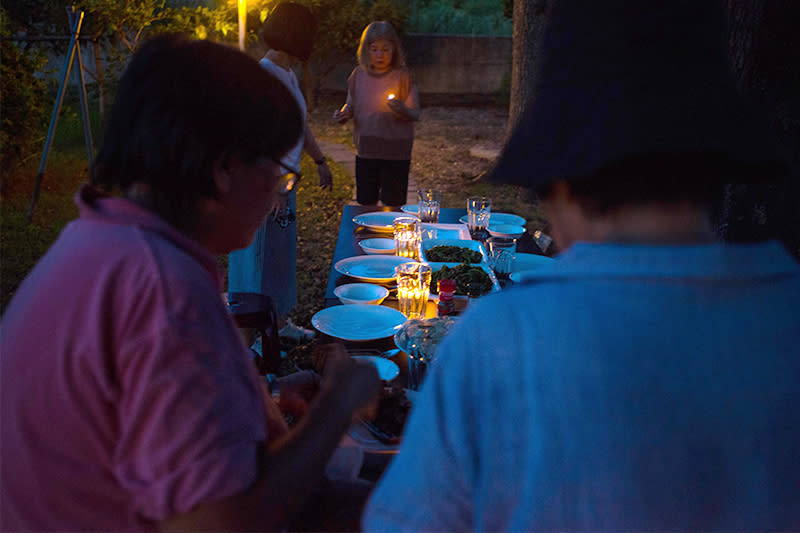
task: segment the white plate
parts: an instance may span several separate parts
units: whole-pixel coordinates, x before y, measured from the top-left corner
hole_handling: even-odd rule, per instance
[[[312,325],[319,331],[332,337],[344,340],[357,341],[376,340],[391,336],[405,323],[406,317],[398,310],[388,307],[366,304],[353,304],[329,307],[318,312],[311,318]]]
[[[472,240],[467,227],[463,224],[427,223],[422,223],[422,240],[434,238],[444,239],[465,240]]]
[[[366,227],[375,231],[393,231],[393,221],[399,217],[408,217],[409,214],[401,212],[388,212],[378,211],[374,212],[364,213],[357,215],[353,218],[353,222],[361,226]]]
[[[498,223],[494,224],[490,222],[488,229],[489,234],[494,237],[517,238],[521,237],[525,233],[526,229],[524,226],[505,224]]]
[[[480,253],[482,260],[475,264],[483,262],[488,262],[488,258],[482,244],[478,241],[471,240],[443,239],[438,238],[436,239],[423,240],[421,245],[423,260],[430,263],[430,261],[427,257],[427,251],[432,248],[438,246],[455,246],[469,249]]]
[[[523,282],[536,276],[536,271],[552,263],[554,259],[549,257],[535,254],[517,253],[514,261],[512,265],[512,272],[510,278],[512,282],[517,283]]]
[[[401,210],[405,213],[412,214],[416,216],[419,212],[419,205],[417,204],[407,204],[402,206],[401,205]]]
[[[395,244],[393,239],[383,238],[370,238],[359,241],[359,245],[366,254],[395,254]]]
[[[514,260],[512,264],[512,272],[518,272],[534,270],[538,269],[553,262],[553,258],[541,255],[516,252]]]
[[[396,266],[404,263],[411,262],[408,258],[391,255],[366,255],[364,256],[358,256],[342,259],[335,264],[335,270],[341,274],[349,276],[362,281],[382,283],[390,283],[396,278],[394,270]]]
[[[351,358],[373,364],[376,368],[380,379],[386,381],[390,381],[399,375],[399,368],[396,363],[388,359],[377,356],[351,356]]]
[[[395,445],[385,444],[376,439],[360,422],[356,422],[349,428],[348,433],[349,437],[364,451],[368,453],[383,454],[394,454],[398,452],[399,444]],[[412,409],[417,396],[417,391],[406,389],[406,396],[412,404]]]
[[[490,224],[494,223],[501,224],[507,224],[521,226],[525,226],[527,222],[524,218],[510,213],[500,213],[490,212]],[[468,215],[464,215],[458,219],[463,224],[468,224]]]

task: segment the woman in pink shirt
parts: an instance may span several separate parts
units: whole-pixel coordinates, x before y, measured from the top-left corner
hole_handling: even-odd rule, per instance
[[[348,80],[348,94],[346,104],[334,113],[334,119],[342,124],[353,118],[354,124],[354,142],[357,149],[356,166],[357,201],[363,205],[375,205],[380,200],[384,205],[397,206],[404,204],[407,196],[408,177],[414,134],[414,123],[420,116],[417,88],[405,64],[405,55],[398,36],[391,24],[385,21],[376,21],[369,24],[362,33],[357,55],[359,64],[353,71]]]
[[[216,256],[247,246],[274,207],[284,203],[300,176],[281,168],[280,160],[301,136],[303,121],[295,99],[282,83],[252,59],[228,46],[164,35],[144,43],[134,55],[123,74],[96,161],[96,186],[84,186],[76,196],[80,217],[70,223],[17,290],[4,315],[0,335],[0,531],[282,530],[320,521],[325,503],[342,497],[324,478],[324,468],[354,417],[363,414],[380,387],[373,367],[356,365],[340,347],[329,354],[319,390],[300,421],[290,429],[260,382],[251,358],[220,295],[222,287]],[[281,392],[301,384],[282,381]]]

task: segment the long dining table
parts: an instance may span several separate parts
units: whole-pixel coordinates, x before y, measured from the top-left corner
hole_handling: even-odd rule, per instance
[[[358,281],[342,274],[335,268],[338,261],[351,257],[367,255],[359,245],[360,240],[377,237],[393,238],[390,232],[377,232],[357,224],[352,220],[359,214],[377,211],[400,211],[389,207],[347,205],[343,209],[325,297],[325,307],[342,305],[334,292],[339,285]],[[408,372],[407,355],[396,347],[393,337],[362,341],[345,341],[321,335],[322,341],[329,340],[341,343],[352,353],[365,352],[388,355],[388,359],[396,363],[400,371],[398,376],[390,384],[406,388],[408,381]],[[365,454],[362,476],[374,480],[382,473],[392,455],[380,454]],[[459,224],[459,219],[466,214],[466,208],[441,208],[439,219],[439,224]],[[518,250],[524,252],[533,251],[537,246],[527,234],[518,241]],[[436,317],[436,303],[431,300],[427,302],[426,317]],[[393,293],[381,305],[397,308],[397,300]],[[462,298],[457,304],[461,310],[466,303]]]

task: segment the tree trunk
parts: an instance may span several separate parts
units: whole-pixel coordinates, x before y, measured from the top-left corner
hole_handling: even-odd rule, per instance
[[[789,174],[777,183],[766,185],[732,185],[727,188],[721,223],[721,236],[730,241],[755,241],[770,238],[780,238],[795,256],[800,258],[800,34],[796,30],[796,23],[800,18],[800,3],[795,0],[728,0],[730,60],[740,93],[764,109],[781,154],[789,164]]]
[[[543,32],[545,16],[551,0],[515,0],[513,7],[512,67],[508,125],[506,135],[507,139],[533,96],[535,79],[539,58],[539,44]]]

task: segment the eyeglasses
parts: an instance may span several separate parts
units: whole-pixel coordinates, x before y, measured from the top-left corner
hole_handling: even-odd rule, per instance
[[[303,176],[299,171],[285,165],[274,159],[271,160],[280,167],[288,170],[288,172],[280,176],[275,186],[275,193],[281,196],[287,195],[293,191]]]

